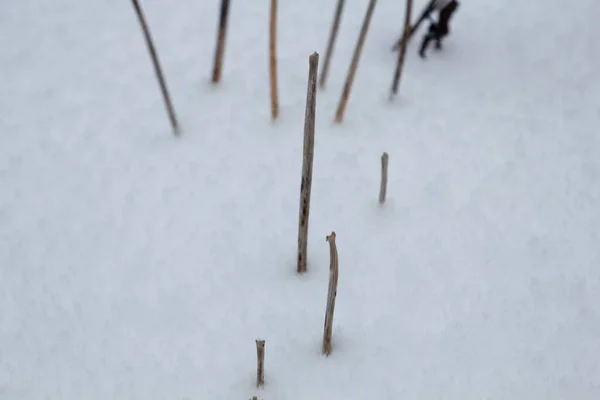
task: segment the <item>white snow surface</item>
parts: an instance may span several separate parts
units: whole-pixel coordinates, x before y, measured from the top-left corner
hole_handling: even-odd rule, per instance
[[[377,3],[343,123],[335,126],[333,118],[368,1],[346,3],[326,89],[318,93],[308,272],[300,277],[295,271],[304,114],[309,54],[319,51],[322,64],[335,4],[334,0],[279,1],[278,21],[279,121],[270,121],[268,74],[268,2],[232,1],[221,85],[210,85],[219,0],[142,1],[182,128],[179,139],[172,135],[134,8],[129,1],[21,0],[3,3],[0,30],[0,399],[248,399],[255,395],[264,400],[337,399],[600,399],[600,140],[600,54],[596,26],[600,8],[596,0],[462,2],[441,53],[431,48],[425,61],[417,57],[418,38],[411,42],[398,98],[388,101],[396,57],[389,49],[401,30],[405,3],[390,0]],[[320,354],[329,272],[327,233],[337,233],[340,268],[331,357]],[[388,202],[378,206],[381,152],[390,153]],[[255,339],[266,339],[265,387],[255,388],[256,358]],[[415,14],[426,3],[415,0]]]

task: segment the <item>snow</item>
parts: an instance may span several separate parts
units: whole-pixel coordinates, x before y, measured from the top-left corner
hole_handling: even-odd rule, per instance
[[[426,62],[416,56],[418,41],[411,43],[398,99],[387,102],[396,57],[388,50],[401,29],[403,2],[382,1],[377,5],[342,125],[331,123],[368,2],[346,3],[326,89],[318,95],[308,274],[295,274],[303,121],[309,55],[316,50],[323,56],[335,5],[333,1],[280,2],[278,22],[279,121],[270,122],[268,75],[268,2],[232,1],[222,83],[214,88],[210,83],[219,1],[142,2],[161,59],[183,134],[173,138],[139,26],[129,1],[92,2],[23,0],[4,4],[0,28],[0,187],[0,399],[248,399],[254,395],[266,400],[332,399],[600,399],[600,278],[599,197],[600,56],[594,27],[600,7],[592,0],[529,2],[462,2],[443,52],[430,49]],[[330,256],[325,235],[337,233],[340,268],[331,357],[320,356]],[[381,152],[390,153],[388,200],[382,208],[377,203]],[[255,388],[256,351],[254,339],[266,339],[265,387]],[[418,11],[425,0],[414,0]]]

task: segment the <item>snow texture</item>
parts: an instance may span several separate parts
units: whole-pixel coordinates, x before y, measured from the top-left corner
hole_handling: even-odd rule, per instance
[[[389,50],[402,28],[404,2],[380,1],[375,10],[343,124],[333,125],[333,117],[368,2],[347,1],[326,90],[319,91],[307,275],[295,275],[303,122],[309,55],[316,50],[323,56],[336,3],[332,0],[280,1],[278,19],[279,121],[270,122],[268,75],[268,2],[232,1],[221,85],[210,85],[219,1],[142,1],[182,128],[182,137],[173,138],[136,15],[129,1],[22,0],[3,3],[0,31],[0,399],[248,399],[254,395],[266,400],[335,399],[600,399],[600,157],[600,54],[595,27],[600,8],[595,0],[461,2],[443,51],[431,48],[425,61],[417,57],[418,38],[410,46],[398,99],[387,102],[396,58]],[[340,272],[331,357],[320,356],[330,260],[325,235],[337,232]],[[255,388],[256,338],[266,339],[265,388]],[[388,202],[379,207],[380,154],[390,153]],[[414,1],[418,11],[426,1]]]

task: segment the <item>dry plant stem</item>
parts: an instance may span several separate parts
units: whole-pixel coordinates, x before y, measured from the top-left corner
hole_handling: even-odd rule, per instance
[[[265,340],[256,340],[257,354],[257,377],[256,384],[258,388],[264,386],[264,362],[265,344]]]
[[[217,43],[216,47],[212,78],[212,82],[216,83],[220,82],[221,76],[224,52],[226,38],[229,7],[230,0],[221,0],[221,5],[219,18],[218,33]]]
[[[333,232],[325,238],[329,244],[330,252],[330,276],[327,301],[322,349],[324,355],[329,356],[332,351],[332,334],[335,303],[337,292],[338,279],[339,269],[338,254],[335,240],[337,233]]]
[[[164,77],[162,71],[159,60],[158,55],[153,42],[152,37],[143,12],[138,0],[132,0],[133,5],[139,20],[153,64],[155,72],[162,94],[165,105],[174,135],[179,135],[179,126]]]
[[[325,86],[331,58],[335,44],[336,39],[339,28],[341,17],[345,0],[338,0],[333,22],[331,29],[322,69],[319,81],[319,86],[322,90]]]
[[[349,96],[360,58],[360,57],[374,9],[376,4],[376,0],[370,0],[365,16],[359,37],[356,44],[352,60],[349,68],[341,97],[338,106],[335,118],[335,123],[341,123],[342,121]]]
[[[277,56],[276,52],[277,32],[277,0],[271,0],[270,15],[269,56],[270,55],[269,63],[270,75],[271,110],[272,120],[277,120],[279,113],[278,93],[277,80]]]
[[[397,94],[405,60],[406,51],[410,33],[411,25],[412,4],[412,0],[406,0],[406,6],[404,28],[404,33],[402,41],[401,40],[400,48],[391,91],[390,96],[391,101]]]
[[[314,151],[316,105],[317,90],[316,89],[319,54],[315,52],[309,58],[309,69],[305,115],[304,132],[303,155],[300,195],[299,220],[297,262],[297,273],[305,273],[307,269],[307,251],[309,219],[312,178]]]
[[[389,158],[388,153],[384,152],[381,157],[381,180],[379,196],[379,203],[384,205],[386,198],[387,189],[388,169],[388,160]]]

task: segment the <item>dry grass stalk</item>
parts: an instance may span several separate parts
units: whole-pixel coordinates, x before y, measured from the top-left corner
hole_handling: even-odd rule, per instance
[[[265,340],[256,340],[257,354],[257,377],[256,384],[258,388],[264,386],[264,362],[265,344]]]
[[[221,77],[223,60],[226,37],[227,29],[227,25],[229,9],[229,0],[221,0],[221,5],[219,19],[218,31],[217,44],[215,52],[214,66],[213,67],[212,82],[216,83],[220,82]]]
[[[397,94],[402,73],[404,64],[407,45],[408,41],[410,37],[411,23],[412,5],[412,0],[407,0],[406,6],[404,28],[404,32],[403,37],[400,44],[400,49],[399,53],[396,67],[390,96],[390,101]]]
[[[159,83],[160,88],[173,132],[176,136],[179,135],[179,127],[175,112],[170,97],[167,86],[160,64],[158,55],[153,42],[151,34],[142,9],[138,0],[132,0],[133,5],[139,20],[152,61],[157,79]]]
[[[279,113],[278,93],[277,78],[277,53],[276,49],[277,35],[277,0],[271,0],[270,13],[269,58],[270,85],[271,101],[271,112],[272,120],[277,120]]]
[[[322,348],[322,353],[327,356],[331,355],[332,349],[332,337],[333,321],[338,281],[339,268],[338,255],[336,243],[336,233],[333,232],[325,238],[329,244],[330,252],[330,276],[327,301]]]
[[[323,66],[320,77],[319,82],[319,86],[322,90],[325,86],[325,85],[329,68],[330,62],[338,32],[342,13],[345,0],[338,0],[334,17],[333,23],[331,29]]]
[[[303,157],[300,196],[299,219],[298,244],[297,261],[297,273],[305,273],[307,269],[307,254],[308,232],[310,204],[314,151],[315,124],[316,110],[316,89],[319,54],[315,52],[309,58],[309,70],[305,116],[304,133]]]
[[[335,120],[337,124],[342,122],[345,110],[352,86],[362,51],[362,48],[364,44],[374,9],[376,4],[376,0],[370,0],[363,22],[360,34],[356,44],[353,56],[347,75],[343,90],[336,113]]]
[[[386,198],[387,189],[388,171],[388,153],[384,152],[381,157],[381,180],[379,196],[379,203],[384,205]]]

